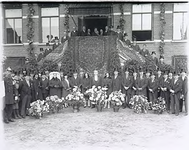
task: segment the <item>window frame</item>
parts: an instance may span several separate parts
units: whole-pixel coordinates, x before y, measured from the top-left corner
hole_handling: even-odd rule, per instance
[[[13,19],[13,23],[14,25],[13,26],[14,28],[13,29],[14,29],[14,31],[15,31],[15,19],[21,19],[21,25],[22,25],[21,30],[22,31],[21,36],[23,38],[23,11],[22,8],[5,8],[3,12],[4,13],[4,17],[5,19],[4,19],[4,28],[5,30],[4,30],[4,34],[5,36],[4,36],[5,39],[4,39],[4,44],[22,44],[23,43],[23,39],[22,39],[21,43],[17,43],[15,42],[15,32],[14,32],[14,38],[13,38],[14,42],[13,43],[7,43],[8,40],[7,40],[8,37],[7,37],[7,28],[6,28],[7,26],[6,26],[6,22],[8,19]],[[20,17],[6,17],[6,11],[7,9],[20,9],[21,10],[21,16]]]
[[[172,20],[173,27],[172,30],[172,41],[187,41],[188,39],[189,38],[185,39],[180,38],[182,39],[174,39],[174,14],[183,13],[181,14],[186,14],[189,12],[186,10],[178,10],[180,11],[176,10],[176,12],[174,8],[175,8],[175,4],[179,4],[177,3],[173,3],[172,8],[173,11],[172,16],[173,19]],[[185,4],[189,5],[188,3],[182,3]],[[188,35],[188,30],[187,33]]]
[[[55,7],[50,7],[50,6],[48,7],[40,7],[40,19],[41,17],[40,22],[41,32],[40,37],[41,35],[40,39],[41,43],[46,43],[44,42],[43,41],[43,35],[42,30],[43,32],[42,19],[45,18],[49,18],[50,19],[49,23],[50,21],[49,26],[50,24],[50,36],[51,34],[51,18],[58,18],[58,22],[59,20],[58,25],[59,33],[58,31],[59,40],[60,42],[60,7],[59,6],[55,6],[56,9],[57,7],[58,9],[58,15],[56,16],[57,15],[47,16],[42,16],[42,9],[45,8],[54,8]],[[50,44],[52,43],[51,41]]]
[[[153,3],[147,3],[145,4],[150,4],[151,6],[151,12],[133,12],[133,5],[146,5],[142,3],[138,4],[132,4],[131,11],[131,26],[132,38],[133,40],[133,31],[151,31],[151,40],[149,41],[153,41],[154,39],[154,35],[153,37],[154,33],[153,29],[154,27],[154,23],[153,25],[154,17],[154,13],[153,9],[154,11]],[[150,14],[151,16],[151,30],[142,30],[142,22],[143,24],[142,14]],[[133,15],[135,15],[136,14],[140,14],[141,16],[141,30],[133,30]],[[139,41],[142,42],[148,42],[146,41]]]

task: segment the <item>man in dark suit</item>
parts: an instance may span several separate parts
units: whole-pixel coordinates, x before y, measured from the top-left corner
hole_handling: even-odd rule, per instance
[[[138,95],[142,95],[147,96],[147,90],[146,90],[148,83],[145,77],[144,78],[144,73],[142,68],[140,68],[139,71],[139,77],[136,82],[137,94]]]
[[[70,85],[72,88],[76,87],[80,87],[80,77],[79,79],[78,74],[76,70],[73,74],[73,77],[70,78]]]
[[[121,30],[120,26],[117,26],[117,31],[116,35],[117,33],[117,38],[122,41],[123,41],[123,32]]]
[[[132,77],[129,76],[129,73],[128,68],[126,68],[125,73],[122,78],[123,93],[125,93],[125,106],[124,106],[125,108],[127,104],[129,107],[129,103],[131,96],[131,89],[133,84],[133,80]]]
[[[27,108],[29,108],[32,96],[32,88],[29,74],[27,73],[24,80],[22,81],[20,85],[21,97],[21,102],[22,100],[21,107],[21,117],[24,118],[27,116],[25,115],[29,112],[27,112]]]
[[[55,39],[55,43],[53,45],[52,49],[54,50],[55,49],[60,45],[58,37],[56,35]]]
[[[136,84],[138,77],[137,71],[134,69],[133,73],[133,77],[132,78],[133,82],[131,90],[131,98],[135,95],[137,94],[137,89]]]
[[[121,81],[121,79],[118,73],[118,71],[116,68],[114,71],[114,75],[112,79],[112,91],[115,92],[113,91],[117,91],[121,90],[121,84],[122,86]]]
[[[185,105],[185,115],[188,115],[188,101],[187,97],[188,91],[188,80],[186,75],[186,71],[182,69],[181,71],[181,75],[180,79],[182,83],[181,97],[180,102],[180,110],[182,113],[183,101],[184,99]]]
[[[166,103],[166,109],[168,113],[170,110],[170,106],[169,95],[170,93],[169,92],[170,86],[169,88],[170,85],[168,77],[168,72],[166,71],[165,70],[163,78],[160,82],[160,95],[163,99],[164,97],[164,99]]]
[[[136,37],[133,42],[133,46],[132,44],[133,51],[134,49],[138,54],[140,52],[140,48],[138,44],[137,45]]]
[[[41,79],[40,82],[40,86],[42,94],[42,98],[44,101],[49,94],[49,82],[45,75],[43,74]]]
[[[11,75],[11,71],[12,71],[10,67],[8,67],[7,70],[6,74],[4,78],[5,95],[5,108],[4,113],[5,111],[5,116],[4,121],[5,123],[14,122],[13,118],[12,120],[13,106],[14,102],[13,89],[13,80]]]
[[[156,77],[158,81],[158,83],[161,83],[162,78],[163,78],[161,70],[158,68],[157,71],[157,77]],[[158,84],[158,88],[157,91],[158,89],[157,93],[157,97],[160,97],[161,89],[160,88],[160,84]]]
[[[78,32],[75,27],[74,25],[73,30],[72,32],[71,30],[71,36],[78,36]]]
[[[156,56],[156,52],[154,51],[152,51],[151,55],[152,57],[152,61],[156,64],[154,65],[158,66],[158,58]]]
[[[156,77],[155,79],[155,75],[153,71],[151,74],[151,77],[148,84],[149,97],[149,101],[153,103],[154,103],[157,98],[157,91],[158,83]]]
[[[170,91],[171,95],[170,93],[171,99],[171,110],[172,114],[175,114],[175,112],[177,117],[179,114],[179,108],[180,110],[179,106],[179,102],[181,94],[182,86],[182,82],[183,81],[179,80],[179,73],[175,72],[174,75],[174,80],[172,80],[172,83],[170,85]]]
[[[128,34],[126,32],[123,36],[123,42],[129,47],[131,47],[131,42],[128,38]]]
[[[104,36],[106,36],[110,35],[109,27],[107,26],[105,26]]]
[[[80,36],[87,36],[87,34],[86,27],[84,25],[82,28],[82,31],[80,32]]]
[[[150,55],[150,54],[147,48],[146,49],[147,45],[145,44],[143,44],[143,48],[140,52],[141,55],[145,57],[151,56]]]

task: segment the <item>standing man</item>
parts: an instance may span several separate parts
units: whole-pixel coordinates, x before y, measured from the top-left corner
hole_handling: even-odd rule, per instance
[[[14,122],[13,118],[12,120],[13,106],[14,102],[13,89],[13,80],[11,75],[11,71],[12,71],[10,67],[8,67],[7,70],[7,72],[4,78],[4,82],[5,94],[5,116],[4,121],[5,123]]]
[[[55,49],[60,45],[58,37],[56,35],[55,39],[55,43],[53,45],[52,49],[54,50]]]
[[[86,27],[84,26],[83,25],[82,30],[80,33],[80,36],[87,36]]]
[[[112,91],[115,92],[113,91],[117,91],[121,90],[121,84],[122,86],[121,81],[121,79],[118,73],[118,71],[116,68],[114,71],[114,75],[112,79]]]
[[[139,71],[139,77],[136,82],[137,94],[138,95],[142,95],[147,96],[147,90],[146,90],[148,83],[145,77],[144,77],[142,68],[140,68]]]
[[[135,95],[137,94],[137,90],[136,83],[138,78],[136,70],[134,70],[133,75],[133,79],[132,80],[133,82],[131,92],[131,98]]]
[[[174,79],[170,85],[170,91],[171,95],[170,93],[171,99],[171,110],[172,114],[176,114],[177,117],[179,114],[179,108],[180,110],[179,106],[179,102],[181,94],[182,86],[182,82],[183,81],[179,80],[179,75],[176,71],[174,74]]]
[[[166,109],[169,114],[170,109],[170,105],[169,96],[170,92],[169,94],[169,87],[170,89],[169,85],[170,85],[168,77],[168,72],[166,71],[165,70],[163,78],[160,83],[160,91],[161,91],[160,95],[163,99],[164,97],[164,99],[166,103]]]
[[[70,78],[70,85],[72,88],[77,87],[81,88],[80,87],[80,79],[79,79],[77,71],[76,70],[73,74],[73,77]]]
[[[20,87],[21,93],[21,98],[22,96],[21,102],[22,100],[21,107],[21,117],[24,118],[25,118],[28,112],[27,113],[27,108],[29,108],[32,97],[32,87],[29,74],[27,73],[25,77],[25,78],[20,85],[22,86]]]
[[[152,71],[151,76],[151,78],[150,78],[148,86],[149,94],[149,101],[153,103],[154,103],[157,98],[157,88],[158,86],[157,79],[155,79],[155,75]]]
[[[44,101],[49,94],[49,81],[43,73],[41,80],[40,81],[40,85],[42,96],[42,98]]]
[[[71,36],[78,36],[78,30],[77,32],[75,25],[73,28],[73,31],[71,31]]]
[[[158,58],[156,56],[156,52],[154,51],[152,51],[151,55],[152,57],[152,61],[156,64],[154,65],[158,66]]]
[[[162,78],[162,73],[160,69],[158,67],[157,72],[157,79],[158,83],[161,83],[161,81],[163,77]],[[161,89],[160,88],[160,84],[158,84],[158,89],[157,93],[158,91],[157,96],[160,97]]]
[[[125,107],[124,105],[125,109],[127,104],[129,107],[129,103],[131,96],[131,89],[133,84],[133,80],[132,79],[129,75],[129,72],[127,67],[125,70],[125,73],[122,78],[122,83],[123,89],[124,87],[123,93],[125,93]]]
[[[123,36],[123,42],[129,47],[131,47],[131,42],[128,38],[128,34],[126,32]]]
[[[182,83],[181,97],[182,99],[180,101],[180,106],[181,104],[180,109],[182,111],[183,104],[183,100],[184,100],[185,106],[185,115],[188,115],[188,101],[187,97],[188,93],[188,80],[186,74],[186,70],[185,72],[182,68],[181,74],[181,78],[180,76]]]

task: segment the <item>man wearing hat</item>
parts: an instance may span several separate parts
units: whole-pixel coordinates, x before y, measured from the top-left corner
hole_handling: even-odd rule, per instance
[[[75,25],[73,28],[73,31],[71,31],[71,36],[78,36],[78,30],[77,32]]]
[[[123,42],[129,47],[131,47],[131,42],[128,38],[128,34],[126,32],[123,36]]]
[[[110,34],[109,27],[107,26],[105,26],[104,36],[108,36]]]
[[[148,84],[149,97],[149,101],[153,103],[154,103],[154,102],[157,98],[157,87],[158,89],[157,79],[155,78],[155,74],[153,71],[151,74],[151,77]]]
[[[136,94],[138,95],[142,95],[147,96],[147,90],[146,90],[148,83],[147,79],[144,77],[144,73],[142,68],[140,68],[139,71],[139,77],[136,82],[136,86],[137,90]]]
[[[32,87],[30,79],[30,76],[28,72],[25,76],[24,80],[20,83],[21,100],[21,117],[24,118],[25,118],[28,112],[27,113],[27,108],[29,108],[32,97]]]
[[[53,45],[52,49],[54,50],[55,49],[60,45],[58,37],[56,35],[55,39],[55,43]]]
[[[163,99],[164,97],[164,99],[166,103],[166,109],[168,113],[170,110],[170,106],[169,93],[170,95],[169,90],[169,85],[170,85],[168,77],[168,72],[166,71],[165,70],[163,78],[160,83],[160,95]]]
[[[117,26],[117,38],[122,41],[123,41],[123,32],[122,34],[120,26]]]
[[[129,103],[131,96],[131,89],[133,84],[133,80],[132,79],[129,75],[128,67],[127,69],[126,67],[125,72],[122,78],[122,83],[123,89],[124,87],[123,93],[125,93],[125,106],[124,106],[125,108],[127,104],[129,107]]]
[[[182,111],[183,104],[183,100],[184,100],[185,106],[185,115],[188,115],[188,101],[187,97],[188,91],[188,80],[186,74],[186,72],[183,68],[181,71],[181,75],[180,79],[182,83],[181,95],[180,104],[180,111]]]
[[[156,77],[158,82],[158,86],[157,97],[160,97],[161,89],[160,90],[160,85],[162,78],[163,78],[162,73],[160,69],[161,68],[157,68],[157,77]]]
[[[174,79],[173,79],[171,84],[170,85],[170,91],[171,95],[170,93],[171,101],[171,110],[172,114],[176,114],[177,117],[179,114],[180,109],[179,106],[179,102],[181,94],[182,85],[182,81],[180,80],[179,79],[179,74],[178,72],[174,72]]]
[[[115,92],[113,91],[117,91],[121,90],[121,84],[122,86],[121,82],[122,82],[120,77],[119,74],[118,70],[116,69],[114,69],[114,75],[112,79],[112,91]]]
[[[143,44],[143,48],[140,52],[141,55],[145,57],[148,57],[150,54],[147,48],[146,49],[147,45],[145,44]]]
[[[9,67],[8,66],[7,71],[4,78],[5,95],[5,106],[4,113],[5,111],[4,121],[5,123],[14,122],[13,118],[12,120],[13,106],[14,102],[13,89],[13,80],[11,75],[12,69]]]
[[[70,79],[70,85],[72,88],[77,87],[79,87],[80,89],[81,84],[80,83],[80,79],[79,79],[77,71],[76,70],[73,74],[73,75]]]
[[[131,90],[131,98],[135,95],[136,95],[137,90],[136,83],[138,78],[137,73],[137,72],[134,68],[133,72],[133,76],[132,80],[133,82]]]
[[[152,56],[152,60],[155,64],[157,67],[158,63],[158,58],[156,56],[156,52],[154,51],[152,51],[151,56]]]

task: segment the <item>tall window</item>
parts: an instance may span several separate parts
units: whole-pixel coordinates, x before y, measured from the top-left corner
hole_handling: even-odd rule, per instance
[[[52,42],[52,40],[56,37],[60,38],[59,37],[59,12],[58,7],[54,7],[52,8],[41,8],[42,25],[42,42]]]
[[[137,41],[141,41],[152,40],[152,29],[151,24],[152,12],[152,8],[151,4],[134,4],[132,8],[132,37],[137,39]]]
[[[186,3],[175,3],[174,6],[173,22],[173,40],[182,40],[187,39],[187,31],[188,21],[187,12],[188,4]]]
[[[18,43],[22,43],[22,10],[20,9],[5,9],[5,20],[6,36],[6,42],[7,44]]]

